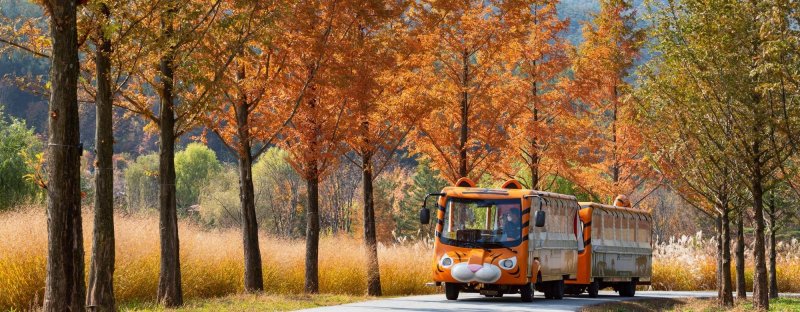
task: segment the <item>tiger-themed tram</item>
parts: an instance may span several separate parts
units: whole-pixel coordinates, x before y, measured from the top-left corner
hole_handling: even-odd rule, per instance
[[[479,293],[487,297],[501,297],[506,294],[520,294],[522,302],[533,302],[534,291],[539,291],[548,299],[562,299],[565,294],[578,295],[586,292],[591,297],[596,297],[600,289],[611,287],[622,296],[634,296],[637,285],[649,285],[652,261],[651,218],[648,212],[630,208],[630,204],[624,196],[619,196],[613,205],[579,202],[575,196],[525,189],[517,180],[508,180],[499,188],[478,188],[470,179],[462,178],[452,186],[445,187],[441,192],[428,194],[423,201],[420,217],[422,225],[431,222],[431,211],[435,212],[435,224],[432,272],[434,286],[443,286],[447,300],[457,300],[460,293]],[[429,198],[433,198],[434,210],[427,207]]]

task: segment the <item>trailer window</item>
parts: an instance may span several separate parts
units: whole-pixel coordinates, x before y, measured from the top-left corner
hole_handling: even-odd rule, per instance
[[[443,230],[439,239],[446,244],[473,248],[485,246],[517,246],[521,241],[521,231],[522,220],[520,199],[473,199],[451,198],[447,200]]]
[[[595,210],[598,212],[593,213],[591,222],[592,222],[590,229],[591,233],[593,239],[604,239],[603,234],[604,234],[603,223],[603,215],[602,211]]]
[[[632,241],[633,236],[631,230],[631,226],[629,216],[628,214],[623,214],[621,217],[622,226],[621,226],[623,233],[622,239],[620,240],[628,242]]]
[[[649,244],[650,242],[650,224],[645,217],[640,217],[639,224],[638,235],[639,237],[637,241],[643,243]]]
[[[603,216],[604,221],[603,224],[604,230],[604,235],[603,239],[605,240],[609,240],[610,241],[615,239],[615,231],[614,216],[609,213],[608,211],[604,211]]]

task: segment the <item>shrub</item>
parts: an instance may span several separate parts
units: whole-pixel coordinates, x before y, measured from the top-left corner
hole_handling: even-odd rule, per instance
[[[178,207],[185,208],[198,203],[199,196],[201,188],[208,184],[211,178],[221,171],[221,165],[217,159],[215,152],[204,145],[200,143],[190,143],[186,148],[175,155],[176,187],[176,198]]]
[[[36,198],[42,192],[31,180],[24,177],[33,173],[32,163],[35,162],[35,157],[41,152],[42,144],[31,129],[27,127],[25,121],[9,117],[8,121],[0,105],[0,151],[0,198],[0,211],[15,206]]]
[[[127,206],[132,211],[158,207],[158,196],[153,194],[159,194],[158,180],[159,155],[154,153],[137,157],[135,161],[129,164],[124,174],[125,179]]]

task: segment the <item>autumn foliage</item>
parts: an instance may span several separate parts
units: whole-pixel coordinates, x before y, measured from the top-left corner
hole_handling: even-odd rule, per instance
[[[45,187],[44,176],[72,172],[78,154],[62,152],[84,137],[77,120],[87,116],[85,104],[77,116],[78,103],[93,104],[98,110],[95,146],[80,147],[97,155],[85,173],[97,182],[93,209],[103,210],[93,232],[105,237],[106,256],[113,256],[115,194],[113,168],[115,121],[126,120],[143,128],[142,150],[158,148],[158,170],[148,172],[159,208],[160,254],[136,256],[159,281],[138,276],[129,262],[114,274],[114,257],[93,257],[92,261],[108,269],[103,297],[119,292],[121,300],[153,299],[124,287],[127,280],[110,287],[114,275],[140,279],[162,305],[181,306],[186,280],[198,281],[204,272],[190,271],[181,282],[182,259],[211,271],[179,248],[202,249],[179,241],[179,220],[209,211],[175,199],[184,181],[175,177],[175,149],[191,140],[218,146],[235,165],[221,168],[239,183],[218,183],[215,190],[232,192],[237,210],[222,206],[229,215],[216,226],[241,226],[242,255],[220,257],[220,275],[230,279],[209,281],[208,289],[194,284],[184,292],[189,296],[218,295],[236,291],[261,292],[280,264],[261,248],[291,245],[293,278],[280,286],[281,291],[314,293],[336,289],[326,257],[332,240],[323,232],[358,236],[359,242],[346,241],[363,254],[355,281],[370,295],[420,293],[418,288],[407,290],[380,276],[398,277],[397,264],[383,253],[390,247],[415,256],[421,248],[380,246],[431,235],[416,223],[416,209],[425,194],[465,176],[487,186],[514,177],[528,188],[577,195],[580,199],[608,203],[618,194],[628,195],[634,208],[667,210],[663,206],[688,205],[716,224],[721,291],[731,304],[731,240],[736,227],[739,290],[745,296],[745,238],[753,225],[757,306],[766,307],[767,273],[770,277],[769,295],[777,296],[775,263],[776,232],[795,225],[798,168],[800,64],[797,2],[776,0],[760,2],[680,0],[633,6],[633,0],[600,0],[596,10],[581,21],[566,19],[559,0],[502,1],[498,0],[340,0],[202,1],[90,0],[71,7],[55,1],[35,2],[44,9],[41,17],[0,16],[0,53],[14,57],[20,53],[54,62],[77,50],[79,66],[53,71],[50,78],[27,75],[8,76],[2,81],[42,96],[49,96],[63,111],[53,108],[43,115],[67,130],[47,132],[52,140],[68,130],[69,140],[51,142],[39,160],[63,154],[73,165],[35,164],[38,185]],[[69,43],[48,25],[62,5],[78,14],[69,16]],[[305,259],[294,243],[261,237],[268,225],[283,236],[305,236]],[[53,223],[79,239],[81,213],[72,213],[72,224]],[[268,201],[274,214],[265,220],[256,205]],[[260,194],[259,180],[271,180],[277,185]],[[22,266],[0,255],[0,279],[4,266]],[[19,302],[0,296],[0,306],[20,307]],[[80,174],[71,174],[70,194],[78,187]],[[67,191],[48,190],[51,204]],[[690,281],[678,281],[656,287],[681,288]],[[713,266],[708,257],[696,260],[705,264],[701,277]],[[323,198],[349,191],[348,200]],[[81,262],[83,250],[76,247],[73,262]],[[570,37],[571,26],[580,26],[578,39]],[[796,267],[797,257],[782,262],[788,267]],[[80,308],[81,289],[71,299]],[[100,304],[114,311],[113,299]],[[197,231],[181,222],[180,231]],[[40,265],[41,258],[32,259],[29,267]],[[209,193],[190,196],[211,200]],[[133,233],[128,219],[121,227]],[[69,115],[69,125],[57,119]]]

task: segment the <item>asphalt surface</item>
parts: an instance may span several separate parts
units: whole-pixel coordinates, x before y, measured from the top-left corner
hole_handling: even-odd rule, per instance
[[[458,301],[448,301],[443,294],[403,297],[376,300],[304,310],[305,311],[330,312],[351,311],[395,311],[399,312],[414,311],[429,311],[433,312],[448,311],[480,312],[487,311],[576,311],[583,307],[613,301],[651,299],[656,298],[686,298],[693,297],[700,298],[717,296],[715,291],[637,291],[634,298],[622,298],[612,291],[601,291],[597,298],[590,298],[586,295],[576,296],[565,296],[563,300],[546,300],[541,293],[537,292],[533,303],[525,303],[520,301],[519,295],[507,295],[501,298],[487,298],[481,295],[472,293],[460,293]]]

